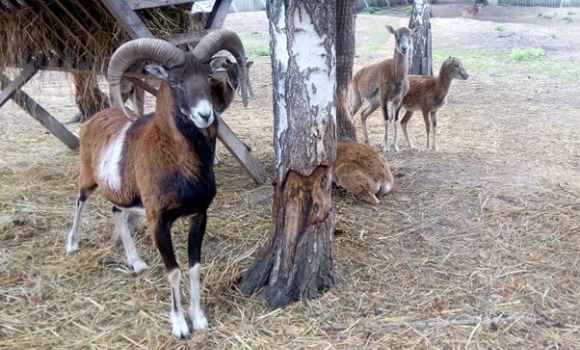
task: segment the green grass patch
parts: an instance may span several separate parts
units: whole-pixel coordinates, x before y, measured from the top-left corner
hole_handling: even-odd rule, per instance
[[[567,22],[570,23],[574,22],[574,19],[572,17],[568,16],[564,17],[561,19]]]
[[[524,48],[526,49],[518,48],[514,48],[511,52],[509,56],[511,60],[518,61],[523,61],[538,60],[545,59],[546,55],[544,50],[540,48]]]
[[[495,25],[493,29],[496,31],[504,31],[505,29],[506,28],[502,25],[500,24],[496,24],[498,25]]]
[[[378,12],[380,10],[376,7],[363,7],[361,11],[362,14],[374,14]]]
[[[484,49],[480,50],[466,49],[439,50],[435,48],[433,52],[434,66],[434,73],[437,75],[442,62],[450,55],[459,58],[470,75],[488,75],[507,76],[536,75],[542,75],[557,82],[569,82],[575,80],[578,75],[578,67],[580,64],[580,59],[573,58],[563,59],[557,59],[544,55],[540,58],[536,58],[527,60],[515,60],[511,58],[512,51]]]
[[[269,42],[270,38],[268,33],[259,33],[239,32],[238,34],[244,45],[246,52],[251,55],[258,56],[268,56],[270,52],[269,47]]]

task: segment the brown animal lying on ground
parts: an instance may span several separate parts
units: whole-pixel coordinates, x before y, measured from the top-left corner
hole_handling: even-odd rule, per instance
[[[475,19],[478,13],[480,12],[482,5],[483,4],[479,3],[478,4],[462,8],[461,11],[462,16],[467,18],[471,18]]]
[[[334,165],[333,182],[338,186],[342,187],[357,197],[371,204],[379,204],[380,202],[377,196],[381,196],[389,192],[393,188],[394,180],[387,161],[383,155],[375,150],[371,147],[365,144],[354,142],[337,142],[337,157]]]

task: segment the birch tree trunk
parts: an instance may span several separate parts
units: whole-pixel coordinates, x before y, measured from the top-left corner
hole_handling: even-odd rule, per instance
[[[275,127],[274,141],[276,169],[275,192],[273,206],[273,229],[269,242],[239,283],[240,291],[250,295],[265,286],[266,301],[271,308],[279,308],[297,300],[318,297],[320,292],[335,285],[333,261],[332,238],[334,227],[334,214],[331,198],[332,167],[336,154],[336,100],[335,13],[335,2],[323,0],[270,0],[266,6],[270,25]]]
[[[420,28],[420,30],[416,32],[411,50],[409,54],[409,74],[433,75],[432,58],[432,42],[430,21],[431,9],[430,0],[415,0],[408,27],[413,30],[416,28]]]
[[[352,120],[346,100],[346,93],[353,74],[353,63],[355,51],[355,35],[356,1],[350,0],[337,0],[336,15],[336,56],[337,62],[336,66],[337,86],[337,136],[338,140],[349,140],[356,141],[356,130]]]

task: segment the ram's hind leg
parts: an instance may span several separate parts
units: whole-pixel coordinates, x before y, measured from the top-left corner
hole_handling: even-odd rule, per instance
[[[129,230],[129,232],[133,233],[134,232],[137,225],[139,218],[143,216],[134,213],[130,213],[128,217],[127,223]],[[120,231],[119,231],[116,226],[111,237],[111,243],[118,245],[122,243],[121,238]],[[119,208],[113,207],[113,212],[115,212]]]
[[[200,330],[208,327],[208,322],[201,307],[201,297],[200,274],[201,265],[200,264],[202,242],[206,229],[207,217],[206,213],[201,213],[190,218],[188,245],[189,265],[190,291],[190,316],[194,330]]]
[[[115,221],[115,231],[120,237],[125,251],[128,264],[133,270],[137,274],[141,272],[147,268],[147,264],[140,258],[133,240],[131,234],[136,222],[136,215],[128,211],[119,209],[115,207],[113,210]]]
[[[74,218],[72,227],[67,239],[66,248],[67,254],[71,254],[78,251],[81,237],[80,236],[80,222],[83,210],[87,200],[90,195],[97,187],[96,183],[92,183],[88,185],[81,185],[80,193],[76,200],[76,206]]]

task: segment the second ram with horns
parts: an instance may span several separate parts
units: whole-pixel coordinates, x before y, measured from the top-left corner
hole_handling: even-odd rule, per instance
[[[215,81],[211,75],[210,59],[219,50],[228,50],[237,60],[243,104],[247,105],[248,91],[248,73],[244,48],[237,34],[228,30],[219,30],[210,33],[189,53],[163,40],[147,38],[132,40],[119,47],[111,58],[108,73],[112,108],[99,112],[82,125],[80,132],[80,161],[79,192],[73,224],[67,240],[67,253],[78,251],[80,239],[80,221],[83,208],[89,196],[97,187],[114,206],[115,232],[119,233],[130,265],[137,274],[148,267],[139,256],[131,236],[131,217],[136,214],[146,217],[150,232],[164,263],[171,293],[171,308],[170,317],[173,335],[178,338],[187,338],[191,334],[181,306],[180,279],[181,274],[174,252],[170,228],[179,217],[189,218],[188,247],[190,290],[190,317],[194,330],[205,329],[208,323],[201,306],[200,267],[201,247],[206,228],[208,209],[216,193],[213,165],[218,124],[217,111],[224,110],[223,99],[215,98],[223,93],[224,84]],[[123,104],[120,88],[123,75],[132,64],[143,61],[152,62],[145,66],[146,71],[162,80],[157,96],[155,112],[131,121]]]

